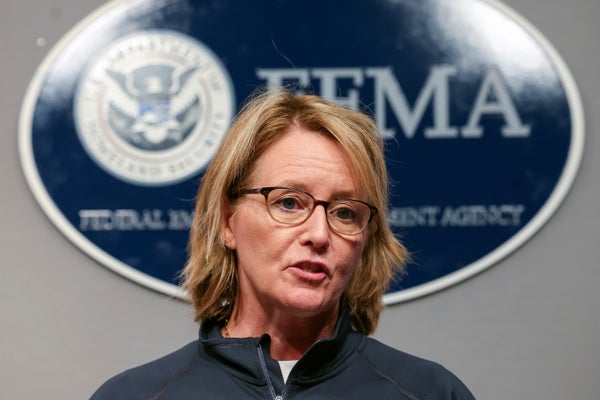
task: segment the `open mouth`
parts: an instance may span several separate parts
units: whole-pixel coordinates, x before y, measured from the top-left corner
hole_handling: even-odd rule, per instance
[[[311,281],[319,281],[325,279],[329,274],[329,270],[326,265],[321,263],[309,262],[300,262],[291,266],[291,268],[300,278]]]

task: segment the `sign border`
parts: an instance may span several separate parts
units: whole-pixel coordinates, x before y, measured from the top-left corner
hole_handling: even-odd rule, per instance
[[[541,229],[561,205],[573,184],[583,156],[585,132],[584,110],[577,85],[566,63],[548,39],[531,23],[511,8],[497,0],[476,0],[489,4],[510,17],[528,32],[546,52],[556,67],[568,100],[571,117],[571,136],[570,147],[563,171],[550,197],[530,221],[518,232],[497,248],[483,257],[459,270],[415,287],[385,294],[382,299],[387,306],[420,298],[451,287],[480,273],[494,265],[524,244]],[[43,184],[35,163],[32,144],[31,129],[36,102],[48,70],[64,49],[74,38],[102,15],[122,7],[131,5],[141,1],[111,0],[85,17],[58,40],[39,65],[27,89],[23,100],[19,117],[18,144],[22,168],[27,182],[40,207],[61,233],[81,250],[93,259],[114,272],[136,283],[163,294],[184,300],[187,296],[185,291],[178,286],[166,282],[135,269],[122,262],[99,248],[72,226],[53,201]]]

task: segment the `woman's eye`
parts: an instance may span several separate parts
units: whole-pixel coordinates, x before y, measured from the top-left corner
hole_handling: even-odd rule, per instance
[[[356,219],[356,213],[352,208],[346,207],[339,207],[335,209],[335,217],[341,220],[343,220],[347,221]]]
[[[296,199],[287,197],[289,198],[281,198],[278,202],[281,207],[285,209],[291,210],[297,208],[298,208],[298,202]]]

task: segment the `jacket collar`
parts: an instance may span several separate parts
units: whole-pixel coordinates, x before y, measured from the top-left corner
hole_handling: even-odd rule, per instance
[[[278,363],[270,357],[269,350],[271,337],[267,334],[254,338],[223,338],[220,332],[221,325],[215,321],[208,320],[202,323],[200,330],[199,352],[204,352],[232,374],[252,383],[260,385],[266,384],[264,370],[261,364],[261,354],[274,385],[279,386],[283,385]],[[300,359],[290,374],[289,381],[294,381],[298,383],[308,383],[326,379],[340,372],[349,362],[354,350],[365,337],[351,330],[349,313],[343,308],[336,324],[335,334],[330,338],[320,340],[313,344]]]

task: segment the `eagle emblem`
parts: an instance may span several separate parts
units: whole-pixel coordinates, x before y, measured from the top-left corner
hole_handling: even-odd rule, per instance
[[[92,61],[79,81],[74,103],[74,116],[78,136],[84,149],[96,164],[114,177],[131,184],[152,186],[174,184],[199,173],[210,161],[227,129],[235,110],[234,89],[227,71],[212,50],[193,38],[175,31],[155,30],[136,32],[120,39],[108,47]]]
[[[197,88],[193,84],[193,78],[198,69],[196,66],[175,68],[169,65],[145,65],[127,73],[106,69],[110,88],[108,94],[108,121],[115,133],[130,145],[146,151],[160,151],[167,150],[183,142],[193,130],[197,120],[200,118],[201,106]]]

